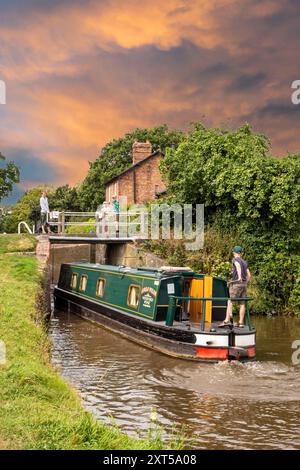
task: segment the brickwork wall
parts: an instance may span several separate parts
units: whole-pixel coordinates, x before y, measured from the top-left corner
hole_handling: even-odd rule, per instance
[[[151,155],[152,151],[152,146],[150,142],[149,141],[145,142],[139,142],[135,141],[132,147],[132,149],[133,165]]]
[[[119,197],[124,196],[128,197],[127,198],[127,203],[130,204],[134,203],[134,190],[133,175],[133,171],[129,171],[123,175],[120,176],[118,180],[119,184]]]
[[[165,190],[166,186],[162,180],[159,168],[159,164],[161,157],[160,155],[154,155],[151,159],[147,160],[118,178],[118,196],[126,196],[128,204],[139,203],[143,203],[155,199],[156,193]],[[136,199],[134,202],[134,177],[133,173],[135,173],[136,191]],[[108,202],[108,197],[109,185],[106,188],[106,199]],[[111,184],[111,185],[115,185],[115,180]]]
[[[113,197],[114,196],[118,197],[119,193],[119,189],[118,180],[114,180],[112,183],[106,186],[106,190],[105,199],[107,202],[111,202]]]
[[[159,192],[166,189],[166,187],[162,180],[161,175],[159,169],[159,164],[161,157],[160,155],[154,155],[151,159],[147,160],[135,169],[136,175],[136,202],[141,203],[149,201],[154,200],[157,191]]]

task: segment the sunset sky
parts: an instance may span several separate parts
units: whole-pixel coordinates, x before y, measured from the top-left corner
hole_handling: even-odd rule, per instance
[[[267,134],[271,140],[273,153],[277,155],[300,152],[300,107],[291,103],[291,83],[300,78],[300,0],[84,0],[0,0],[0,79],[7,83],[7,105],[0,105],[0,151],[10,160],[14,160],[21,168],[21,184],[19,190],[42,184],[78,184],[84,177],[88,168],[88,162],[95,159],[105,143],[137,127],[146,127],[166,123],[172,127],[186,129],[191,121],[201,121],[208,125],[237,126],[247,121],[258,131]]]

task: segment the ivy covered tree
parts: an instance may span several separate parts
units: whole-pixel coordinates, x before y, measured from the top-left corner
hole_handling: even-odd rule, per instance
[[[273,306],[277,305],[276,309],[282,309],[293,303],[295,309],[300,310],[299,288],[300,240],[300,155],[291,155],[281,159],[270,156],[268,140],[264,136],[254,133],[248,125],[233,131],[225,131],[218,129],[207,129],[197,124],[176,149],[167,149],[166,155],[161,164],[161,170],[171,195],[179,203],[201,203],[205,204],[206,222],[216,226],[225,234],[234,232],[238,242],[245,246],[248,260],[253,268],[261,291]]]
[[[152,128],[139,128],[118,139],[115,139],[107,144],[101,151],[100,155],[94,162],[90,162],[90,168],[87,175],[79,189],[79,196],[82,210],[88,211],[95,210],[100,203],[104,201],[105,197],[105,183],[110,179],[117,175],[129,167],[132,163],[132,146],[135,140],[143,142],[149,140],[154,151],[160,148],[164,153],[168,147],[172,148],[176,148],[182,140],[185,135],[180,131],[174,130],[170,130],[166,124]]]
[[[5,158],[0,151],[0,201],[5,197],[9,195],[13,189],[13,185],[19,182],[19,176],[20,176],[18,167],[12,162],[5,163],[3,168],[3,163],[5,160]]]
[[[170,193],[176,195],[176,201],[184,203],[204,203],[207,211],[207,216],[221,212],[227,217],[230,225],[239,223],[248,224],[253,231],[253,227],[283,229],[288,226],[289,232],[299,228],[300,214],[300,159],[298,155],[278,159],[270,156],[268,140],[264,136],[253,133],[249,126],[246,125],[234,131],[224,131],[217,129],[206,129],[199,125],[187,136],[177,149],[168,149],[165,157],[161,163],[161,170],[167,183]]]

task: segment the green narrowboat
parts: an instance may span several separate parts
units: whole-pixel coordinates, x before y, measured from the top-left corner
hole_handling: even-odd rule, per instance
[[[68,263],[61,266],[59,282],[54,290],[55,308],[59,310],[67,310],[97,323],[142,345],[169,355],[181,358],[202,361],[215,361],[232,359],[245,360],[255,358],[256,329],[251,326],[248,305],[246,300],[248,324],[241,328],[230,326],[221,329],[217,323],[224,320],[227,306],[227,285],[225,279],[195,273],[191,269],[182,267],[140,268],[94,264]]]

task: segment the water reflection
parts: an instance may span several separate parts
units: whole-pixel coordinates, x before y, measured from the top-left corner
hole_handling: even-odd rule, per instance
[[[300,366],[294,367],[291,363],[291,344],[294,339],[300,339],[300,320],[290,318],[260,318],[255,320],[258,331],[258,361],[246,364],[222,362],[214,365],[195,363],[175,359],[144,348],[77,317],[60,312],[51,319],[50,333],[53,343],[53,363],[60,367],[63,375],[79,390],[85,405],[98,418],[110,423],[112,417],[122,429],[132,435],[138,433],[143,436],[149,427],[151,409],[157,409],[159,423],[170,433],[173,424],[180,426],[184,425],[197,448],[219,449],[300,448],[300,433],[299,429],[300,413]]]

